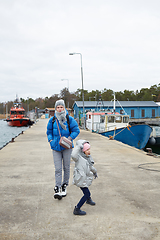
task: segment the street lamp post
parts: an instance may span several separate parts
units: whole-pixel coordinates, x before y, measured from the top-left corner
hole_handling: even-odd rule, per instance
[[[84,91],[83,78],[83,73],[82,60],[82,54],[80,53],[69,53],[69,55],[73,55],[78,54],[80,55],[81,63],[81,72],[82,86],[82,94],[83,108],[83,117],[84,125],[83,123],[84,130],[85,128],[85,117],[84,104]]]

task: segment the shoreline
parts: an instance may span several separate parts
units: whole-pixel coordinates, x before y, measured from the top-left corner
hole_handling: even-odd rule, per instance
[[[0,120],[3,120],[7,118],[2,114],[0,114]]]

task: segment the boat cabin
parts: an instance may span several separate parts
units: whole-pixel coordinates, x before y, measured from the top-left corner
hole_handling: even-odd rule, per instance
[[[14,104],[13,108],[12,106],[10,110],[10,114],[9,118],[23,118],[25,115],[25,110],[22,106],[21,108],[21,103],[14,103]]]
[[[86,129],[87,129],[94,132],[98,132],[104,129],[105,127],[105,112],[87,112],[86,117]]]
[[[102,132],[114,130],[120,128],[127,127],[129,123],[129,115],[123,115],[116,112],[115,113],[111,112],[89,112],[85,115],[87,115],[86,124],[86,128],[91,131],[94,132]]]
[[[25,114],[25,109],[24,111],[21,107],[21,109],[17,109],[13,107],[12,106],[10,113],[11,116],[12,114],[12,117],[19,115],[23,116],[22,115],[24,116]]]

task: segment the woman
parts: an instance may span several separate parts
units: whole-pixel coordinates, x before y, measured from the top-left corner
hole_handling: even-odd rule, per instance
[[[54,192],[55,190],[54,198],[59,200],[66,196],[67,193],[66,188],[69,182],[70,172],[70,161],[71,157],[72,149],[66,149],[59,144],[60,138],[60,134],[65,137],[72,141],[72,140],[76,138],[80,132],[78,125],[76,121],[73,117],[69,116],[67,110],[65,109],[65,105],[64,100],[61,99],[56,101],[55,106],[55,113],[54,117],[50,118],[50,119],[47,126],[47,133],[48,141],[50,144],[51,148],[53,151],[53,156],[55,168],[55,185]],[[64,173],[62,182],[62,164],[63,166]],[[72,142],[72,147],[74,147],[73,144]],[[59,131],[60,129],[60,133],[59,135]]]

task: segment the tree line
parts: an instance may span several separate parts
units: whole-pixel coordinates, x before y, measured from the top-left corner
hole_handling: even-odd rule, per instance
[[[24,107],[26,111],[35,109],[36,108],[42,109],[49,108],[53,108],[55,103],[58,99],[64,99],[66,106],[72,108],[74,102],[77,101],[82,101],[82,89],[77,89],[77,91],[72,93],[68,91],[68,88],[65,88],[60,91],[60,94],[55,94],[50,97],[40,98],[42,97],[40,97],[36,99],[28,98],[26,99],[20,98],[21,104],[22,102],[22,107]],[[154,85],[149,88],[142,88],[139,92],[138,90],[134,91],[126,90],[118,92],[115,92],[116,98],[117,100],[122,101],[151,101],[160,102],[160,82],[158,85]],[[84,100],[87,101],[99,101],[97,100],[101,99],[104,101],[110,101],[113,99],[113,95],[114,91],[113,90],[104,88],[102,91],[98,90],[92,90],[90,93],[88,90],[84,90]],[[14,102],[10,101],[5,103],[0,103],[0,114],[4,113],[12,107]]]

